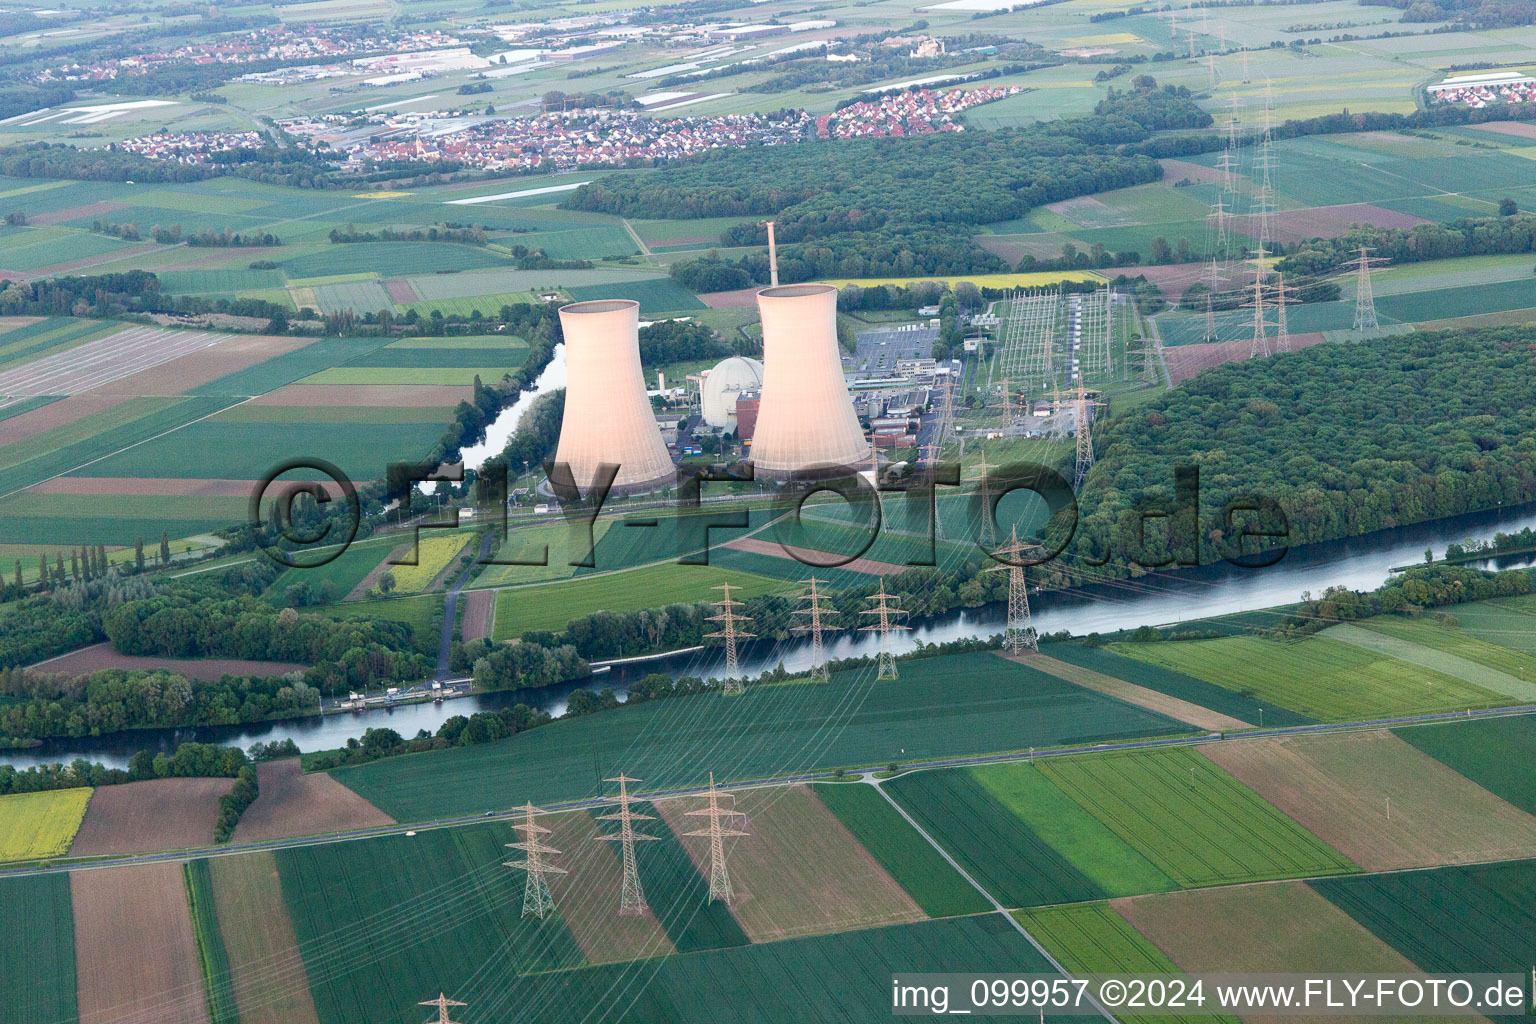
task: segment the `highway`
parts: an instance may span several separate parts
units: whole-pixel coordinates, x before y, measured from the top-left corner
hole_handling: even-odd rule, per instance
[[[1080,746],[1063,746],[931,760],[900,766],[904,773],[950,767],[1005,763],[1100,752],[1195,746],[1223,741],[1374,729],[1466,719],[1536,714],[1536,703],[1501,708],[1247,730],[1233,734],[1211,733]],[[464,815],[311,836],[268,840],[258,842],[90,859],[64,859],[0,869],[0,878],[188,860],[253,852],[305,847],[491,821],[516,819],[519,812],[512,808],[475,815]],[[775,776],[716,784],[721,791],[737,791],[836,778],[833,770]],[[705,794],[709,785],[699,785],[647,791],[636,795],[648,800]],[[545,812],[591,809],[606,806],[605,798],[599,796],[544,805]]]

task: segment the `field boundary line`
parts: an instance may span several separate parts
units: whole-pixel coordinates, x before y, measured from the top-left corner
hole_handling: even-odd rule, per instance
[[[1046,959],[1058,973],[1070,980],[1073,976],[1023,925],[1020,921],[983,887],[887,792],[879,782],[866,773],[863,783],[874,787],[898,814],[956,871]],[[1118,1020],[1092,996],[1085,991],[1084,995],[1101,1016],[1114,1024],[1119,1024]]]
[[[0,500],[23,492],[35,486],[63,477],[100,462],[109,459],[133,448],[167,436],[194,424],[211,418],[231,408],[253,401],[256,396],[250,396],[210,412],[193,420],[185,422],[153,436],[138,441],[106,454],[0,495]]]

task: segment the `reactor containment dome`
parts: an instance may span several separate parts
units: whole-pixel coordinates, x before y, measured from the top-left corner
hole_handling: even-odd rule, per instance
[[[612,486],[615,492],[642,492],[658,489],[674,482],[674,467],[661,436],[644,387],[638,344],[638,303],[630,300],[594,300],[566,305],[559,310],[566,351],[567,383],[563,417],[555,461],[569,465],[575,484],[586,495],[602,464],[617,464],[620,468]]]
[[[741,391],[758,391],[762,385],[764,368],[762,363],[747,357],[735,356],[723,360],[708,372],[701,389],[701,411],[703,420],[708,426],[729,431],[737,428],[736,402]]]
[[[860,465],[868,461],[871,449],[858,422],[843,374],[836,328],[837,289],[832,285],[802,284],[766,288],[756,293],[763,329],[764,363],[759,414],[752,440],[751,460],[756,470],[772,476],[786,476],[840,466]]]

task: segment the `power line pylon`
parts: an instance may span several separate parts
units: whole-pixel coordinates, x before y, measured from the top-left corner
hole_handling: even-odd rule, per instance
[[[863,631],[872,631],[880,633],[877,680],[898,679],[894,653],[890,647],[890,633],[907,630],[911,627],[892,621],[892,617],[906,615],[903,610],[890,604],[896,598],[884,591],[882,579],[877,595],[868,596],[864,600],[876,602],[875,608],[863,610],[863,615],[877,615],[879,622],[859,628]]]
[[[744,692],[744,685],[738,677],[739,668],[736,642],[738,638],[750,638],[755,635],[736,629],[737,622],[751,622],[750,618],[736,614],[735,608],[744,604],[729,597],[733,586],[727,583],[711,588],[724,591],[723,600],[711,603],[722,610],[720,614],[709,617],[706,621],[723,623],[722,630],[709,634],[705,638],[721,638],[725,639],[726,655],[725,679],[721,688],[724,695],[737,695]]]
[[[435,1000],[422,1001],[417,1005],[435,1007],[438,1012],[435,1021],[429,1021],[425,1024],[456,1024],[449,1019],[448,1013],[449,1007],[465,1007],[466,1003],[448,999],[442,992]]]
[[[1343,266],[1356,271],[1356,309],[1353,329],[1361,333],[1378,330],[1380,326],[1375,309],[1370,271],[1372,267],[1386,263],[1385,259],[1369,256],[1370,252],[1374,251],[1372,247],[1360,246],[1357,257]]]
[[[555,909],[555,903],[545,878],[546,874],[567,874],[566,870],[545,862],[545,856],[559,855],[560,851],[543,843],[539,837],[549,834],[551,830],[537,824],[535,818],[541,811],[529,802],[519,809],[524,813],[524,821],[512,827],[523,835],[523,841],[505,845],[525,852],[525,859],[521,861],[505,862],[503,866],[523,869],[526,873],[522,917],[544,918]]]
[[[825,662],[823,639],[824,626],[823,617],[829,610],[821,603],[827,599],[825,594],[818,593],[817,585],[822,582],[813,577],[802,582],[808,585],[808,590],[799,600],[807,602],[807,607],[794,610],[794,614],[811,616],[806,625],[793,627],[793,632],[807,632],[811,635],[812,645],[813,676],[829,679],[829,671]]]
[[[723,840],[727,837],[741,837],[750,834],[735,827],[736,817],[746,818],[744,813],[731,808],[725,808],[720,806],[712,771],[709,776],[708,807],[685,812],[687,816],[707,817],[711,820],[707,828],[683,833],[688,836],[699,837],[707,836],[710,840],[710,883],[708,900],[712,902],[718,899],[730,906],[736,899],[727,867]]]
[[[1076,460],[1073,491],[1079,493],[1094,461],[1090,422],[1091,409],[1105,404],[1088,398],[1090,390],[1085,387],[1080,373],[1077,387],[1064,391],[1053,392],[1054,399],[1071,399],[1074,410],[1076,441]]]
[[[980,475],[976,478],[979,485],[979,493],[982,503],[982,520],[979,525],[980,533],[980,543],[986,548],[996,541],[995,525],[993,520],[991,496],[991,483],[987,473],[993,467],[987,464],[984,449],[981,458],[976,467]]]
[[[1010,541],[992,553],[1004,563],[988,567],[990,572],[1005,571],[1009,573],[1008,616],[1004,637],[1004,649],[1016,656],[1027,650],[1038,654],[1038,635],[1031,622],[1031,614],[1028,600],[1025,567],[1021,562],[1023,555],[1039,550],[1038,545],[1025,545],[1018,540],[1016,525],[1012,530]]]
[[[634,845],[636,841],[657,841],[658,837],[634,831],[633,822],[641,820],[654,820],[654,816],[630,810],[631,803],[641,802],[628,794],[627,785],[641,780],[628,777],[622,774],[603,781],[619,783],[620,791],[617,796],[605,796],[604,801],[619,804],[619,812],[599,816],[599,820],[616,820],[620,822],[620,831],[616,834],[597,833],[596,838],[621,843],[622,875],[619,916],[643,916],[648,908],[638,876]]]
[[[1250,358],[1270,355],[1265,297],[1267,267],[1265,259],[1268,254],[1262,247],[1256,253],[1258,264],[1252,286],[1253,298],[1246,306],[1254,311],[1250,349]]]
[[[1290,342],[1287,319],[1287,305],[1298,300],[1287,295],[1283,272],[1276,271],[1275,302],[1277,313],[1277,329],[1275,351],[1280,352],[1290,352]]]

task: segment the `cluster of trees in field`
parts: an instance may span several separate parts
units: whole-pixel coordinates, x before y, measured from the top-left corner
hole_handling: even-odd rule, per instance
[[[1163,396],[1106,422],[1095,431],[1099,458],[1079,498],[1080,526],[1073,550],[1079,557],[1131,571],[1131,563],[1155,564],[1167,557],[1188,563],[1190,545],[1198,539],[1204,563],[1235,555],[1256,542],[1220,512],[1232,503],[1274,501],[1284,511],[1288,536],[1265,546],[1293,546],[1536,500],[1536,364],[1529,335],[1518,327],[1422,334],[1373,339],[1369,344],[1319,346],[1278,358],[1233,363],[1204,372]],[[1148,527],[1143,542],[1142,512],[1158,509],[1180,517],[1191,513],[1175,492],[1175,468],[1187,464],[1199,464],[1201,517],[1168,546]],[[1266,528],[1278,525],[1262,507],[1257,514]]]
[[[349,738],[345,747],[312,755],[306,759],[306,767],[312,770],[325,770],[346,765],[360,764],[398,755],[492,742],[546,724],[552,720],[549,714],[520,703],[499,710],[477,712],[470,716],[456,715],[445,720],[434,734],[421,729],[415,738],[407,740],[391,728],[369,728],[361,738]]]
[[[114,147],[99,149],[80,149],[68,144],[39,142],[22,145],[0,146],[0,174],[12,177],[145,182],[192,182],[227,174],[267,183],[300,187],[323,187],[331,183],[329,167],[320,157],[303,148],[270,146],[259,149],[244,148],[212,154],[210,164],[188,164],[154,159]]]
[[[1536,529],[1526,527],[1514,533],[1496,532],[1491,541],[1482,541],[1469,538],[1461,542],[1454,542],[1447,545],[1445,561],[1455,561],[1470,558],[1493,556],[1505,553],[1525,552],[1536,549]]]
[[[1533,589],[1531,570],[1514,570],[1495,572],[1456,566],[1421,566],[1395,575],[1375,591],[1363,592],[1341,587],[1330,587],[1318,598],[1304,593],[1302,602],[1271,630],[1274,635],[1285,638],[1307,635],[1337,624],[1392,613],[1418,615],[1425,609],[1527,594]]]
[[[1529,25],[1536,21],[1536,3],[1531,0],[1359,0],[1362,4],[1392,7],[1404,10],[1403,21],[1415,23],[1453,21],[1460,27],[1485,29]]]
[[[101,627],[115,650],[123,654],[188,658],[215,657],[294,662],[310,665],[305,681],[329,695],[380,683],[426,678],[431,669],[427,657],[420,652],[410,625],[385,619],[330,619],[298,615],[291,607],[280,610],[246,595],[226,599],[175,593],[122,604],[104,613]]]
[[[760,355],[761,346],[738,336],[729,344],[708,326],[694,321],[666,320],[653,323],[639,331],[639,345],[641,361],[644,366],[659,366],[676,362],[723,358],[732,355]]]
[[[270,232],[242,234],[227,226],[220,231],[205,229],[192,233],[185,232],[180,224],[165,226],[155,224],[149,230],[149,237],[156,243],[170,245],[185,243],[192,247],[251,247],[278,246],[282,244],[281,239]],[[112,235],[128,240],[138,240],[142,237],[137,224],[106,224],[97,220],[93,225],[93,230]]]
[[[565,203],[566,207],[648,218],[694,218],[724,216],[773,216],[778,226],[780,281],[792,282],[828,276],[898,276],[984,272],[1007,269],[998,257],[974,245],[971,239],[975,225],[1017,218],[1037,206],[1075,196],[1157,180],[1159,166],[1146,156],[1121,154],[1116,147],[1147,139],[1150,124],[1211,121],[1184,89],[1158,89],[1153,85],[1108,99],[1099,114],[1015,130],[940,134],[897,140],[852,140],[750,150],[719,150],[651,174],[604,178],[581,187]],[[756,253],[734,261],[711,258],[698,268],[680,261],[672,270],[680,281],[703,290],[723,290],[768,280],[766,256]],[[726,246],[765,245],[765,228],[751,223],[729,228],[721,238]]]
[[[30,315],[96,317],[115,317],[132,314],[184,314],[217,313],[268,320],[270,332],[282,333],[288,330],[290,311],[288,307],[257,299],[210,299],[200,296],[164,294],[156,274],[134,269],[128,272],[88,276],[73,276],[26,282],[9,280],[0,291],[0,315]]]
[[[234,777],[250,763],[240,748],[188,742],[180,744],[171,754],[138,751],[130,758],[128,769],[114,769],[82,759],[76,759],[67,765],[59,763],[18,770],[10,765],[0,765],[0,795],[86,787],[95,787],[156,779],[195,777]]]
[[[235,724],[312,714],[319,710],[320,692],[304,682],[300,672],[287,677],[256,678],[228,675],[215,682],[201,682],[163,670],[148,671],[102,670],[78,677],[13,669],[0,670],[0,692],[13,699],[0,707],[0,734],[10,737],[35,738],[95,736],[137,728]]]
[[[433,242],[440,241],[482,246],[487,243],[487,235],[483,229],[464,225],[435,225],[425,229],[397,229],[386,227],[376,230],[360,230],[353,224],[349,223],[342,228],[333,228],[327,236],[332,243],[353,243],[387,241]]]
[[[1500,216],[1461,219],[1449,224],[1431,223],[1405,228],[1388,228],[1360,225],[1333,239],[1314,239],[1292,246],[1290,253],[1277,266],[1284,274],[1313,275],[1330,272],[1357,256],[1361,247],[1374,248],[1373,257],[1386,259],[1393,263],[1405,263],[1479,255],[1536,252],[1536,216],[1519,213],[1514,200],[1502,200]]]
[[[547,686],[591,675],[588,664],[571,645],[545,646],[534,644],[498,645],[482,638],[463,643],[458,650],[451,651],[452,661],[467,664],[479,689],[498,690]]]
[[[230,792],[220,797],[218,803],[218,814],[215,825],[215,841],[221,844],[229,842],[245,810],[256,801],[259,794],[258,776],[254,766],[246,765],[238,769]]]

